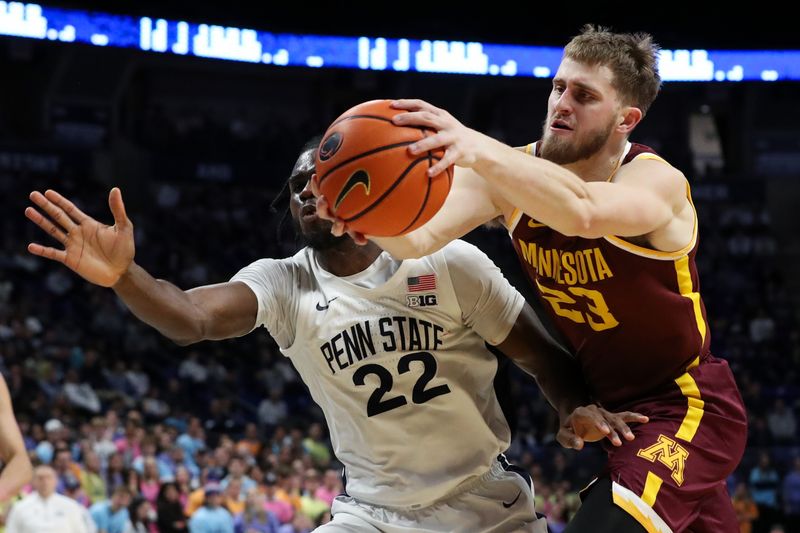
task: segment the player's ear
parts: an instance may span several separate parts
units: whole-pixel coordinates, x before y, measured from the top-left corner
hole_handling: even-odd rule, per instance
[[[629,135],[642,119],[643,115],[642,111],[638,107],[632,106],[623,106],[620,111],[620,114],[616,129],[620,132]]]

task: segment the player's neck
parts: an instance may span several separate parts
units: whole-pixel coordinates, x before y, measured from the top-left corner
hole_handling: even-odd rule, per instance
[[[564,166],[587,182],[596,181],[607,181],[617,169],[623,156],[625,148],[627,144],[627,139],[623,139],[620,143],[609,144],[589,158],[574,162]]]
[[[360,246],[348,239],[341,244],[331,248],[316,251],[317,259],[321,267],[328,272],[338,277],[344,277],[356,274],[368,268],[377,258],[382,253],[382,249],[375,244],[369,241],[365,246]]]

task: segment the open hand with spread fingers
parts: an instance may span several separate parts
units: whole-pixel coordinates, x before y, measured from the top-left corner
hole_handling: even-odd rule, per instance
[[[120,189],[114,187],[109,194],[109,206],[114,217],[114,226],[109,226],[97,221],[84,213],[72,202],[54,190],[48,190],[43,194],[38,191],[31,192],[30,198],[37,208],[27,207],[24,214],[65,248],[61,249],[34,243],[28,244],[28,251],[33,254],[62,263],[90,282],[105,287],[112,287],[127,271],[133,260],[135,252],[133,226],[126,213]]]

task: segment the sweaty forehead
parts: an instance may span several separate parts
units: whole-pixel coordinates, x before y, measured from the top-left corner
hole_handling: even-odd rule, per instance
[[[299,156],[292,170],[292,175],[313,173],[315,166],[315,150],[307,150]]]

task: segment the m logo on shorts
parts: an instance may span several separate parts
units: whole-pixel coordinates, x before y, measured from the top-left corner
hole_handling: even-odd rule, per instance
[[[658,436],[658,441],[654,444],[646,448],[641,449],[637,452],[637,456],[652,462],[657,460],[672,470],[671,476],[678,486],[682,485],[684,478],[685,462],[689,455],[688,451],[676,442],[662,434]]]

